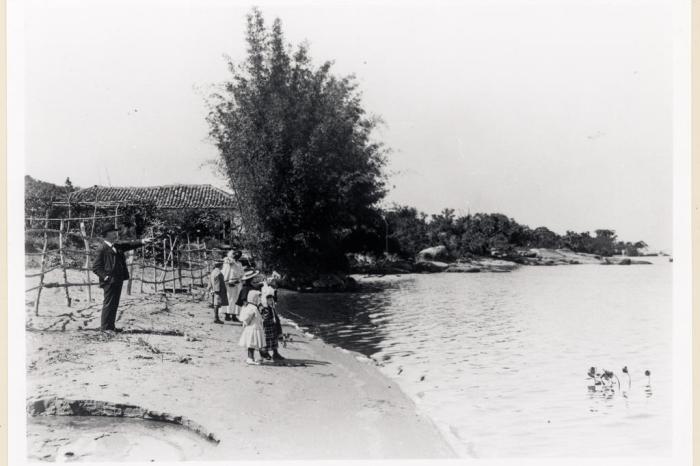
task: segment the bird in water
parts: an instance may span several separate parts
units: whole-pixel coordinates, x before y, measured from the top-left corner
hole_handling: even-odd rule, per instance
[[[632,388],[631,387],[631,376],[626,365],[622,368],[622,372],[627,375],[628,379],[628,389]]]

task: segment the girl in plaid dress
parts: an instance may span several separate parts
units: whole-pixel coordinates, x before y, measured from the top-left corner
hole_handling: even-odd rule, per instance
[[[263,325],[265,337],[265,352],[260,352],[265,359],[271,359],[277,361],[285,359],[278,353],[278,340],[281,333],[281,323],[276,310],[276,291],[266,282],[262,291],[262,302],[261,315],[263,319]],[[272,351],[272,355],[268,354]]]

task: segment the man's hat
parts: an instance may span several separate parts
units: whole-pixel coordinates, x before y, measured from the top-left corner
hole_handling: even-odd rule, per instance
[[[101,235],[104,237],[107,236],[108,233],[112,231],[118,231],[118,229],[112,225],[104,227],[101,231]]]

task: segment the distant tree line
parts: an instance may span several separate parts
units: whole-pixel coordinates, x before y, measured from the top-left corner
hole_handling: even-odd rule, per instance
[[[460,257],[516,254],[518,250],[534,248],[567,248],[575,252],[588,253],[603,256],[622,254],[637,256],[647,245],[642,240],[632,243],[619,240],[614,230],[606,229],[596,229],[594,233],[567,231],[564,235],[560,235],[542,226],[533,229],[499,213],[479,213],[456,217],[454,209],[444,209],[441,213],[429,216],[410,206],[397,206],[384,214],[388,228],[388,244],[390,252],[406,258],[414,257],[422,249],[439,245],[445,246],[454,258]],[[375,224],[374,231],[381,232],[381,225]],[[374,249],[378,248],[375,240]]]

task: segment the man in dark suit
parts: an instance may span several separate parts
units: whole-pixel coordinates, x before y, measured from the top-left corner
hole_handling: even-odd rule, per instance
[[[129,279],[129,275],[124,252],[137,248],[152,241],[150,238],[134,241],[119,241],[119,234],[117,228],[109,227],[102,230],[103,244],[97,251],[92,270],[99,278],[99,286],[103,289],[104,295],[101,319],[101,331],[119,331],[115,327],[117,313],[123,282]]]

